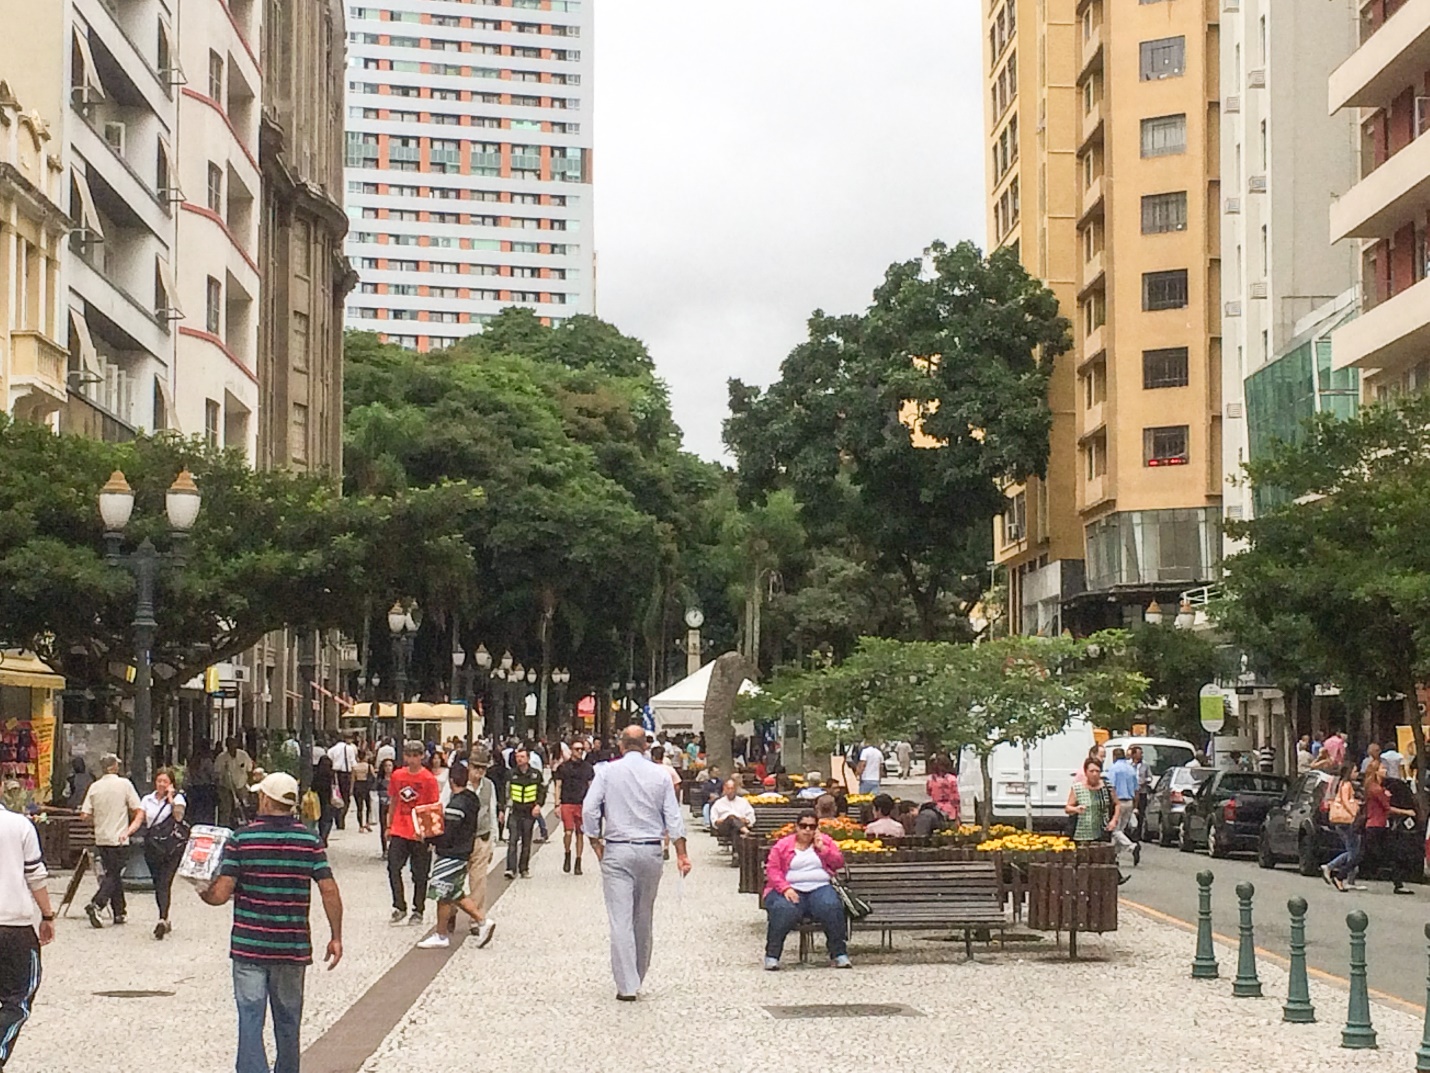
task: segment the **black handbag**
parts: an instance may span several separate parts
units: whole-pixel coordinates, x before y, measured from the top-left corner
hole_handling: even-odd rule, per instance
[[[171,806],[166,802],[168,813],[148,828],[145,838],[145,847],[152,847],[151,852],[160,859],[166,859],[182,851],[186,845],[190,836],[190,825],[177,819],[174,814]]]
[[[865,918],[873,911],[868,902],[854,894],[840,877],[831,877],[831,884],[844,907],[846,914],[851,918],[857,920]]]

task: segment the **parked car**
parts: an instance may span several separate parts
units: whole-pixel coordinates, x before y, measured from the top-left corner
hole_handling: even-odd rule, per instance
[[[1200,786],[1194,796],[1186,801],[1180,831],[1180,849],[1186,853],[1204,845],[1212,857],[1224,857],[1235,851],[1256,851],[1260,841],[1262,824],[1269,810],[1285,796],[1290,782],[1286,777],[1238,771],[1218,770]]]
[[[1144,840],[1156,840],[1163,846],[1171,846],[1177,841],[1186,799],[1213,774],[1212,768],[1191,768],[1180,766],[1165,771],[1155,783],[1148,799]]]
[[[1302,876],[1315,876],[1322,865],[1328,862],[1341,852],[1343,846],[1340,836],[1329,821],[1329,809],[1339,783],[1339,777],[1326,771],[1308,771],[1296,777],[1284,798],[1269,810],[1263,823],[1258,849],[1258,863],[1268,870],[1283,862],[1294,862]]]

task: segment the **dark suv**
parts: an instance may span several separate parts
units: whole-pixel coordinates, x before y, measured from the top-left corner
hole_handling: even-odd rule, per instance
[[[1301,875],[1314,876],[1319,868],[1340,853],[1343,848],[1341,838],[1329,821],[1329,808],[1338,788],[1339,778],[1329,772],[1309,771],[1297,776],[1283,800],[1269,811],[1263,824],[1258,849],[1258,863],[1267,870],[1282,862],[1295,862]]]

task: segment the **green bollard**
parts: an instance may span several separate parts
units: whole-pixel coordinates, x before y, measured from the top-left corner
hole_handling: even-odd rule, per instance
[[[1308,907],[1306,900],[1298,896],[1290,899],[1287,903],[1291,918],[1290,931],[1290,974],[1287,1000],[1283,1007],[1283,1021],[1295,1023],[1312,1023],[1316,1020],[1314,1007],[1310,999],[1305,950],[1305,918]]]
[[[1262,997],[1262,986],[1257,976],[1252,917],[1252,899],[1254,895],[1254,886],[1248,882],[1243,882],[1236,887],[1239,911],[1239,939],[1237,972],[1232,991],[1233,997]]]
[[[1430,976],[1427,976],[1427,1009],[1425,1025],[1421,1044],[1416,1053],[1416,1073],[1430,1073]],[[1430,924],[1427,924],[1424,929],[1427,941],[1430,941]]]
[[[1367,973],[1365,949],[1368,918],[1363,911],[1355,910],[1345,918],[1350,931],[1350,983],[1347,1020],[1342,1035],[1342,1047],[1352,1049],[1373,1049],[1378,1047],[1376,1033],[1372,1025],[1367,983]]]
[[[1196,875],[1199,899],[1196,950],[1191,975],[1195,979],[1216,979],[1219,975],[1219,967],[1215,956],[1212,938],[1211,887],[1215,877],[1211,871],[1204,870]]]

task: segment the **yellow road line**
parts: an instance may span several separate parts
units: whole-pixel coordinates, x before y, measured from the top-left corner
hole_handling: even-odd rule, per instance
[[[1152,919],[1195,933],[1196,925],[1161,911],[1124,898],[1120,899],[1121,904]],[[1422,1017],[1426,1014],[1425,1007],[1374,988],[1368,988],[1369,995],[1379,1002]],[[1349,989],[1348,979],[1308,965],[1307,969],[1308,975],[1342,988]],[[1256,954],[1267,958],[1284,968],[1289,967],[1289,958],[1260,946],[1255,946]],[[1240,943],[1238,939],[1213,932],[1213,940],[1234,948]]]

